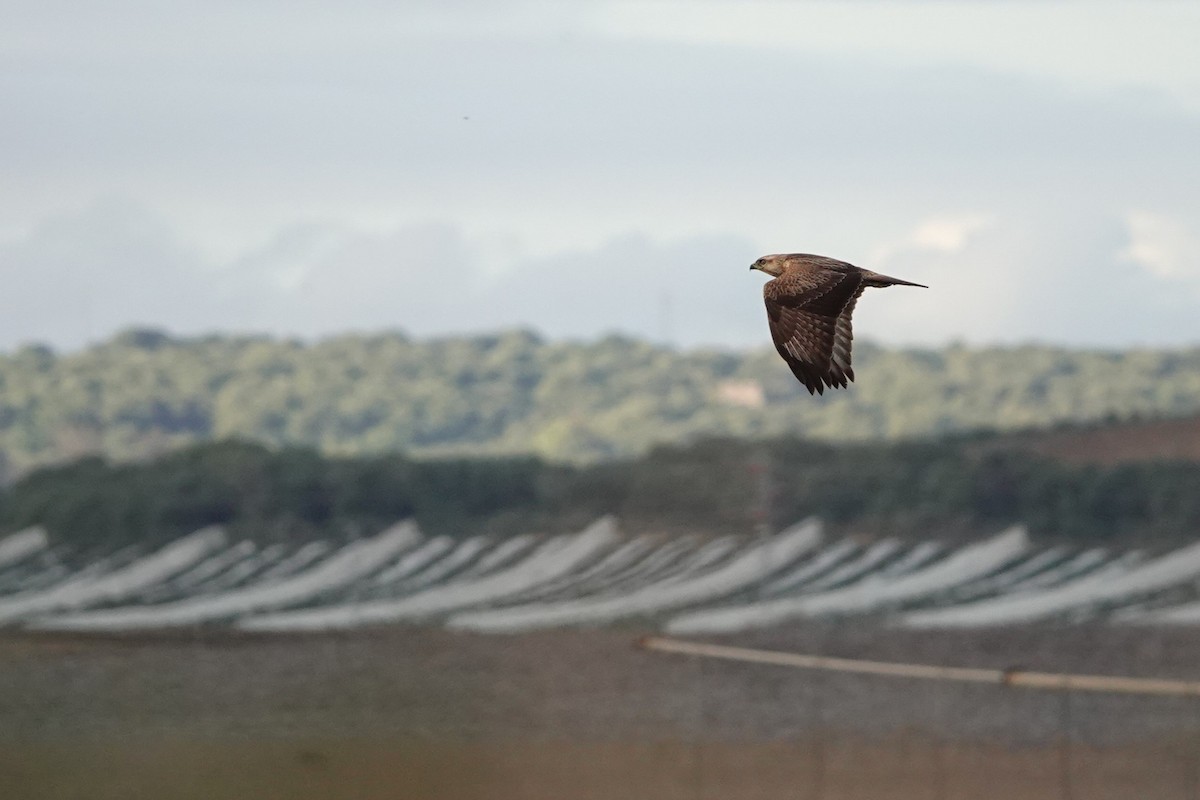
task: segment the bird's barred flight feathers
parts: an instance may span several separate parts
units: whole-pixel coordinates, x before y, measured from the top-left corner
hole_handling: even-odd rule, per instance
[[[851,317],[858,299],[865,288],[897,285],[924,286],[866,270],[835,259],[809,254],[766,255],[750,266],[774,276],[763,288],[770,330],[775,346],[794,374],[812,394],[823,393],[826,388],[845,388],[854,378],[851,355],[853,335]]]

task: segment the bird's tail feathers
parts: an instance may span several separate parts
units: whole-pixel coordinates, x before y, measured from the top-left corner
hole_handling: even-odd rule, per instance
[[[918,287],[923,288],[929,288],[928,286],[896,278],[870,271],[866,271],[865,282],[867,286],[876,287],[885,287],[895,285],[901,285]]]

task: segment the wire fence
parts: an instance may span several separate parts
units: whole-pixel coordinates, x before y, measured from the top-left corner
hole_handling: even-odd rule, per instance
[[[647,636],[638,645],[649,651],[694,659],[698,725],[694,743],[697,774],[691,788],[696,799],[746,795],[746,787],[778,787],[785,772],[794,790],[789,796],[829,800],[879,798],[1055,798],[1062,800],[1101,798],[1172,798],[1200,800],[1200,682],[1192,681],[999,669],[964,668],[828,657]],[[743,770],[757,773],[756,780],[730,784],[729,776],[738,772],[718,760],[731,751],[713,745],[713,741],[734,742],[757,727],[753,717],[770,713],[767,703],[785,704],[796,721],[794,728],[776,732],[786,746],[772,760],[767,749],[759,748],[757,763]],[[861,721],[874,716],[875,735],[861,735]],[[761,672],[757,681],[736,673],[749,669]],[[742,697],[730,698],[727,688],[741,685]]]
[[[201,629],[127,638],[10,632],[0,646],[0,797],[158,797],[419,798],[423,800],[626,800],[779,800],[1200,800],[1200,693],[1195,682],[1091,675],[1095,672],[1198,675],[1200,644],[1192,632],[1064,628],[936,636],[833,621],[738,638],[739,648],[654,636],[631,648],[629,630],[599,629],[502,636],[465,635],[436,628],[389,626],[351,634],[260,636]],[[985,668],[1017,653],[1054,672]],[[830,652],[855,658],[803,655]]]

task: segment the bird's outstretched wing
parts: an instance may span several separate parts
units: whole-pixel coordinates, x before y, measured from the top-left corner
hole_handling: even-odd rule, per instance
[[[824,271],[814,274],[786,275],[768,282],[764,287],[764,296],[772,338],[777,349],[798,379],[807,387],[811,394],[822,393],[826,387],[846,387],[854,378],[851,362],[852,331],[851,316],[857,300],[866,286],[862,273],[855,271],[843,272]]]

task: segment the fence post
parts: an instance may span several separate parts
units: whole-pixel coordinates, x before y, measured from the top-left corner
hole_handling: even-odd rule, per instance
[[[1062,800],[1074,800],[1074,792],[1071,768],[1072,756],[1072,744],[1071,691],[1065,687],[1060,692],[1060,737],[1059,758],[1060,780],[1060,793]]]
[[[705,678],[705,658],[695,658],[696,669],[695,676],[698,691],[693,692],[696,698],[695,717],[695,730],[692,742],[692,764],[693,794],[694,800],[703,800],[704,786],[702,738],[707,727],[707,716],[705,698],[707,690]]]
[[[1190,800],[1200,800],[1200,748],[1200,739],[1192,750],[1192,758],[1186,760],[1186,766],[1187,793]],[[1200,698],[1193,696],[1189,705],[1192,712],[1195,729],[1193,736],[1200,737]]]
[[[812,794],[813,800],[823,800],[825,795],[826,769],[826,750],[824,736],[825,723],[824,704],[824,698],[828,676],[816,672],[813,676],[812,727]]]
[[[933,716],[933,723],[930,727],[934,738],[932,743],[934,760],[933,791],[934,800],[947,800],[947,766],[949,737],[943,729],[946,705],[944,695],[949,687],[930,682],[932,697],[930,704]]]

